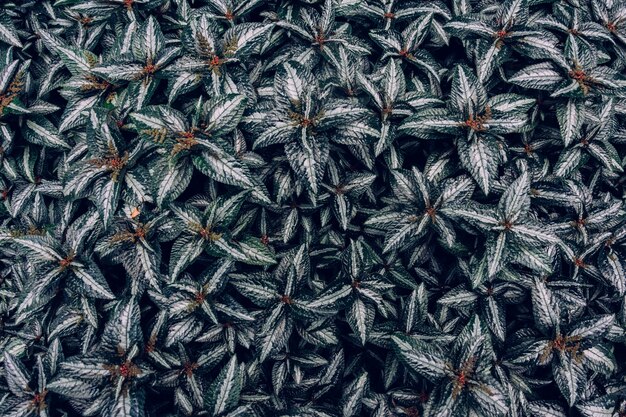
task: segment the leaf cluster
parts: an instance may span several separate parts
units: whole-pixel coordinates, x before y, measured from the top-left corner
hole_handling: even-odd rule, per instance
[[[626,415],[626,134],[626,4],[618,0],[45,0],[3,1],[0,21],[0,415],[13,417],[102,416],[329,417],[462,416],[617,417]]]

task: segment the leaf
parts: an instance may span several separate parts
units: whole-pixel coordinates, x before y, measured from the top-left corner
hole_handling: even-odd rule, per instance
[[[383,49],[387,50],[398,51],[402,50],[402,41],[399,34],[395,31],[381,30],[373,30],[369,32],[369,34],[373,41],[380,45]]]
[[[350,202],[346,196],[342,195],[336,195],[333,202],[333,211],[340,224],[341,230],[347,230],[351,215],[351,206]]]
[[[170,325],[165,342],[165,346],[169,347],[177,343],[189,343],[195,339],[200,333],[203,327],[203,323],[194,316],[189,316]]]
[[[142,48],[141,53],[146,55],[146,62],[156,62],[157,55],[163,47],[165,43],[165,39],[163,35],[158,21],[151,14],[140,27],[136,34],[141,43]],[[139,48],[139,44],[137,44],[137,48]]]
[[[617,150],[608,142],[595,141],[587,145],[587,148],[590,154],[600,162],[606,169],[615,173],[620,173],[624,171]]]
[[[431,54],[425,51],[418,49],[416,49],[406,56],[407,61],[421,69],[438,81],[440,80],[439,72],[441,68],[438,62],[433,58]]]
[[[348,417],[360,415],[362,404],[369,381],[367,372],[364,372],[345,388],[342,399],[342,417]]]
[[[367,341],[370,326],[373,321],[373,313],[363,301],[359,297],[355,297],[352,302],[346,316],[348,322],[353,330],[358,336],[363,347]]]
[[[394,59],[390,59],[384,69],[385,77],[383,80],[383,88],[388,99],[394,102],[400,99],[405,94],[406,88],[406,82],[399,61]]]
[[[488,38],[493,37],[494,31],[486,22],[469,17],[459,17],[447,23],[444,27],[447,30],[454,36],[461,38]]]
[[[583,113],[584,107],[584,102],[579,99],[570,99],[565,103],[558,103],[556,109],[556,113],[559,124],[561,135],[566,147],[570,145],[575,140],[578,138],[584,119]]]
[[[479,46],[477,53],[476,74],[479,82],[484,83],[488,81],[496,69],[505,58],[507,50],[501,47],[499,39],[494,40],[478,42]]]
[[[574,148],[565,149],[560,155],[558,160],[555,164],[553,170],[554,174],[561,177],[567,177],[573,173],[577,170],[583,161],[581,149],[578,147],[572,147]]]
[[[559,238],[545,228],[543,228],[527,225],[515,225],[511,227],[510,231],[519,239],[530,245],[536,245],[555,244],[560,242]]]
[[[22,322],[38,308],[42,305],[42,298],[44,303],[49,301],[45,296],[49,288],[54,286],[63,272],[58,268],[50,270],[38,278],[38,280],[32,284],[25,294],[21,298],[21,302],[16,313],[16,322]]]
[[[290,165],[300,180],[314,195],[317,194],[328,152],[328,145],[325,143],[319,143],[315,140],[307,140],[308,146],[304,146],[295,142],[290,143],[285,146],[285,152],[288,157]]]
[[[495,336],[501,341],[505,341],[506,331],[506,322],[505,311],[502,305],[492,296],[488,296],[483,304],[483,309],[486,323]]]
[[[81,125],[84,121],[86,113],[95,105],[98,100],[98,96],[95,95],[69,101],[65,107],[58,128],[58,132],[62,133],[77,126]]]
[[[427,349],[421,349],[416,347],[406,336],[400,335],[392,335],[390,340],[393,346],[395,351],[402,363],[406,365],[409,369],[417,373],[431,381],[436,382],[442,378],[447,374],[448,370],[447,366],[444,360],[435,353]]]
[[[198,236],[190,236],[188,235],[179,237],[174,243],[172,247],[172,251],[170,257],[169,272],[170,280],[174,281],[203,251],[206,246],[206,242]]]
[[[230,95],[219,96],[211,100],[206,103],[206,118],[207,126],[206,130],[211,134],[217,136],[226,134],[234,130],[241,119],[246,106],[247,99],[244,95],[228,94]]]
[[[272,265],[276,263],[275,257],[268,247],[262,243],[260,238],[256,238],[251,236],[248,236],[243,239],[238,241],[238,248],[245,257],[244,262],[253,265],[261,265],[263,266]]]
[[[614,405],[610,401],[602,398],[577,404],[576,408],[581,415],[585,417],[613,417]]]
[[[10,45],[20,48],[24,47],[19,38],[18,33],[9,15],[3,14],[0,18],[0,40]]]
[[[68,70],[74,74],[79,75],[90,71],[92,66],[90,63],[88,58],[94,57],[92,53],[74,47],[65,45],[63,41],[47,31],[39,29],[38,34],[47,48],[59,55],[59,57]]]
[[[483,88],[479,83],[478,80],[472,71],[462,65],[458,65],[454,68],[450,96],[451,100],[450,105],[455,111],[462,114],[466,118],[471,115],[475,115],[482,111],[486,103],[486,95]]]
[[[115,299],[114,293],[112,293],[106,280],[103,274],[94,263],[89,262],[87,267],[77,267],[72,270],[75,275],[80,278],[86,290],[86,293],[96,298],[109,299]]]
[[[498,11],[497,19],[501,24],[505,25],[511,25],[514,23],[524,25],[528,19],[528,5],[527,0],[506,0],[501,6]]]
[[[245,58],[252,54],[268,36],[273,27],[271,24],[249,23],[240,23],[224,33],[223,38],[226,48],[226,55],[235,57],[240,59]]]
[[[193,173],[193,166],[184,159],[179,159],[174,165],[163,163],[157,173],[157,186],[156,202],[159,207],[163,207],[168,205],[172,201],[180,196],[188,186],[191,180]]]
[[[274,81],[274,84],[276,91],[287,99],[289,103],[299,103],[304,97],[304,91],[314,85],[314,79],[310,71],[301,64],[295,61],[288,61],[282,65],[276,73]]]
[[[585,339],[595,339],[603,337],[609,330],[615,320],[615,314],[607,314],[601,316],[580,321],[573,325],[567,334],[570,336],[576,336]]]
[[[506,252],[507,232],[500,232],[496,238],[491,238],[487,240],[487,244],[485,256],[488,261],[488,274],[490,278],[492,277],[505,266],[506,258]]]
[[[264,324],[262,328],[259,357],[259,362],[264,362],[271,354],[284,346],[291,334],[291,330],[292,324],[288,317],[283,304],[278,304],[270,312],[267,320]]]
[[[238,404],[243,382],[243,375],[237,361],[236,356],[232,356],[226,365],[222,369],[216,379],[212,383],[205,400],[205,405],[213,416],[221,415],[230,410]]]
[[[57,377],[47,384],[47,389],[55,393],[80,400],[80,399],[89,400],[97,396],[98,390],[92,385],[79,379],[67,377]]]
[[[534,401],[529,403],[529,410],[535,415],[539,417],[568,417],[564,409],[560,404],[555,402],[539,401]]]
[[[3,355],[5,375],[9,390],[16,396],[22,396],[30,390],[29,385],[30,377],[24,366],[22,364],[20,360],[5,350]]]
[[[235,158],[216,146],[212,146],[210,151],[205,151],[198,155],[194,155],[192,159],[195,167],[201,172],[216,181],[226,184],[239,186],[243,188],[250,188],[255,186],[248,168]]]
[[[124,395],[120,395],[115,398],[113,403],[111,404],[110,415],[117,417],[126,417],[143,416],[145,412],[145,395],[143,390],[135,389],[131,389]]]
[[[489,98],[488,104],[492,112],[503,113],[514,113],[525,112],[532,108],[536,103],[536,99],[513,93],[502,93]]]
[[[83,316],[76,312],[66,311],[57,316],[56,318],[51,324],[50,328],[49,337],[52,339],[57,339],[55,338],[66,336],[73,331],[76,330],[79,325],[83,320]]]
[[[490,207],[481,206],[473,202],[469,202],[465,204],[452,205],[442,208],[441,212],[453,218],[459,218],[482,229],[489,230],[499,225],[499,222],[494,210]]]
[[[518,245],[512,253],[513,257],[511,261],[527,267],[541,273],[551,274],[553,271],[552,260],[546,250],[539,246],[528,245]]]
[[[615,252],[611,251],[605,254],[601,254],[598,259],[598,265],[604,277],[617,291],[619,296],[623,296],[626,292],[626,274],[623,263]]]
[[[422,139],[434,139],[432,133],[440,133],[452,135],[460,135],[463,131],[463,122],[450,115],[443,109],[434,109],[426,112],[417,113],[405,119],[398,129],[403,132]]]
[[[120,349],[124,352],[128,352],[133,345],[139,342],[141,335],[140,325],[139,321],[141,317],[139,308],[136,299],[132,298],[118,307],[117,314],[107,324],[103,337],[103,341],[116,351]]]
[[[181,72],[174,78],[170,79],[167,88],[168,104],[170,105],[180,96],[192,91],[199,86],[203,78],[201,74],[189,71],[190,72]]]
[[[342,306],[347,297],[349,297],[352,292],[352,286],[346,285],[339,288],[332,288],[326,293],[315,298],[306,304],[306,309],[317,313],[328,314],[335,314]]]
[[[85,378],[90,380],[99,379],[103,380],[110,376],[110,371],[103,366],[104,362],[98,358],[75,357],[61,363],[61,369],[66,372],[66,375],[76,377]]]
[[[350,102],[345,102],[337,101],[330,104],[324,109],[322,118],[317,127],[321,130],[328,129],[334,127],[338,127],[362,118],[368,114],[366,108],[359,107]]]
[[[46,119],[42,117],[38,117],[31,120],[27,120],[23,131],[25,137],[29,142],[40,145],[61,149],[69,149],[72,147],[64,141],[62,139],[54,125]]]
[[[564,79],[556,68],[555,65],[549,62],[544,62],[538,64],[530,65],[511,76],[508,81],[519,86],[527,88],[543,90],[551,90],[559,84]]]
[[[498,210],[503,218],[510,223],[514,223],[519,219],[526,215],[530,208],[530,183],[527,171],[523,171],[521,175],[508,187],[500,199],[498,206]]]
[[[157,139],[149,135],[153,132],[163,132],[167,134],[169,132],[181,132],[187,130],[185,118],[182,113],[167,106],[145,106],[140,111],[134,112],[129,115],[130,120],[136,125],[137,131],[141,134],[148,133],[145,139],[152,140]]]
[[[614,355],[606,346],[602,344],[597,345],[586,349],[582,352],[583,359],[586,367],[594,371],[608,376],[613,374],[617,367]]]
[[[139,244],[135,246],[136,254],[134,260],[138,267],[138,275],[156,290],[159,290],[159,279],[160,281],[159,265],[160,261],[158,256],[150,246],[139,240]]]
[[[243,281],[231,280],[231,284],[243,295],[251,300],[256,304],[263,307],[269,306],[279,300],[280,294],[270,287],[257,284],[247,281]]]
[[[570,407],[574,405],[583,391],[586,380],[584,369],[580,363],[569,355],[560,352],[558,356],[558,361],[553,362],[553,373],[556,384]]]
[[[287,143],[292,139],[298,130],[298,128],[291,123],[282,122],[278,122],[264,130],[262,134],[257,137],[253,145],[254,150],[276,144]]]
[[[499,153],[497,144],[491,137],[478,137],[472,140],[469,144],[463,140],[459,140],[458,147],[459,157],[463,166],[467,169],[478,184],[485,195],[489,194],[492,183],[496,177],[499,163]]]
[[[39,260],[57,262],[65,258],[57,251],[50,246],[49,242],[39,237],[32,237],[24,236],[13,240],[16,244],[29,250],[32,255],[38,257]]]
[[[383,254],[398,249],[410,238],[420,238],[425,232],[430,220],[428,215],[423,215],[414,221],[412,218],[406,219],[401,223],[396,223],[393,228],[389,228],[385,236],[385,240],[383,250]]]
[[[121,191],[120,183],[116,180],[107,178],[103,178],[95,184],[96,193],[98,201],[96,206],[101,217],[104,227],[107,228],[110,224],[117,208]]]
[[[477,405],[477,408],[487,415],[502,416],[506,415],[509,410],[506,397],[498,386],[483,383],[480,388],[469,390],[469,396],[473,398],[473,403]]]
[[[101,77],[110,82],[125,81],[133,81],[143,76],[143,65],[128,62],[130,63],[126,63],[108,64],[95,67],[91,70],[92,73]]]
[[[537,327],[544,332],[552,332],[553,330],[558,328],[560,320],[560,307],[553,295],[552,292],[541,279],[535,278],[531,292],[532,296],[533,314]]]

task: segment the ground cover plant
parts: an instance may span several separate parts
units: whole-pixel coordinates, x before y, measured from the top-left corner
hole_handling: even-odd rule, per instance
[[[616,0],[40,0],[3,1],[0,19],[0,416],[51,416],[391,417],[404,416],[626,417],[626,213],[624,209],[626,138],[626,3]]]

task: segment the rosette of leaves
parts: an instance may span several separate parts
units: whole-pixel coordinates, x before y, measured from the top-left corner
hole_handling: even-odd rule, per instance
[[[213,349],[208,349],[196,357],[191,358],[182,343],[177,343],[178,353],[174,355],[167,354],[165,362],[160,363],[165,369],[160,380],[156,381],[155,386],[162,387],[174,388],[174,401],[178,407],[184,414],[189,415],[193,414],[195,410],[201,410],[204,405],[204,386],[205,377],[210,370],[223,358],[226,352],[223,346],[218,346]]]
[[[391,336],[391,343],[402,365],[410,372],[425,377],[435,385],[435,390],[424,407],[429,415],[451,416],[456,414],[467,415],[472,413],[488,415],[505,415],[508,407],[501,385],[494,376],[492,367],[493,353],[489,338],[483,335],[481,322],[475,315],[459,334],[454,343],[444,350],[433,348],[424,343],[401,334]]]
[[[85,354],[68,358],[61,364],[55,378],[48,383],[48,390],[68,398],[83,415],[143,415],[145,407],[145,395],[144,386],[152,371],[148,364],[144,363],[139,355],[143,346],[143,337],[139,322],[141,317],[136,300],[131,299],[117,304],[110,319],[105,328],[98,347]]]
[[[397,26],[411,19],[423,14],[430,14],[434,17],[442,17],[447,20],[450,19],[450,11],[444,2],[436,1],[424,3],[408,1],[401,4],[384,0],[372,0],[362,3],[359,11],[373,23],[378,26],[383,26],[383,29],[388,30],[393,26]],[[443,43],[447,43],[448,37],[441,23],[437,19],[432,19],[430,23],[434,34],[437,34],[440,39]]]
[[[225,337],[221,340],[224,351],[234,352],[236,344],[241,343],[249,347],[248,332],[245,324],[255,321],[254,317],[232,298],[220,296],[228,281],[228,274],[233,269],[234,261],[230,259],[221,259],[214,266],[202,273],[198,282],[189,279],[172,284],[165,289],[168,307],[168,321],[167,336],[165,342],[166,348],[178,342],[188,343],[193,340],[198,340],[203,342],[220,341],[220,335]],[[209,326],[208,331],[201,334],[206,322]],[[222,329],[226,333],[222,335]]]
[[[241,207],[249,193],[245,191],[228,198],[221,197],[214,200],[201,212],[193,206],[183,206],[171,205],[172,212],[184,226],[180,236],[174,242],[172,249],[169,276],[173,280],[200,255],[205,251],[213,256],[233,258],[237,260],[255,265],[270,265],[275,263],[274,256],[268,247],[258,238],[251,236],[237,236],[229,228],[236,219]]]
[[[523,170],[521,174],[506,190],[500,198],[497,208],[488,208],[472,202],[465,206],[445,208],[444,212],[450,216],[465,220],[473,226],[484,231],[490,230],[486,237],[485,251],[481,262],[477,269],[472,276],[474,286],[495,275],[508,261],[517,263],[541,273],[552,273],[551,260],[547,252],[538,248],[545,245],[553,245],[560,242],[557,236],[534,220],[531,214],[530,180],[528,171]]]
[[[57,340],[51,344],[47,354],[38,354],[32,372],[28,371],[20,359],[7,351],[4,352],[4,376],[9,393],[0,400],[0,410],[6,416],[25,416],[29,415],[41,417],[49,417],[50,403],[47,386],[49,376],[55,373],[62,356],[60,344]]]
[[[262,44],[267,38],[273,26],[269,24],[251,23],[247,22],[237,24],[225,30],[215,23],[215,13],[198,13],[191,16],[182,33],[182,43],[187,53],[175,61],[168,71],[174,74],[168,86],[168,102],[174,101],[178,96],[189,92],[203,84],[207,90],[216,95],[234,93],[253,95],[252,89],[246,66],[250,56],[259,50]],[[237,13],[243,13],[246,8],[245,4],[238,5],[237,8],[220,4],[218,9],[226,20],[233,22]]]
[[[133,20],[123,29],[123,34],[108,52],[107,59],[92,68],[90,72],[112,83],[120,83],[126,86],[129,95],[132,99],[136,108],[140,109],[149,102],[151,97],[156,91],[165,70],[180,53],[180,46],[174,45],[168,45],[168,41],[163,34],[159,23],[153,16],[149,16],[145,21],[140,24]]]
[[[106,235],[102,236],[96,245],[95,251],[106,265],[122,264],[130,279],[128,285],[133,294],[140,294],[148,287],[160,292],[163,278],[161,267],[162,252],[161,243],[170,241],[180,234],[181,226],[172,220],[170,212],[154,213],[146,212],[142,207],[134,205],[125,209],[124,215],[119,217],[110,227]]]
[[[319,200],[320,204],[327,203],[327,208],[322,212],[327,214],[330,209],[339,225],[342,230],[346,230],[350,222],[357,214],[356,207],[362,195],[370,189],[372,183],[375,179],[375,175],[364,172],[345,175],[340,175],[338,168],[331,159],[328,166],[328,174],[331,184],[321,184],[327,191],[327,193],[322,194]]]
[[[101,217],[102,223],[105,229],[109,227],[123,194],[129,194],[139,203],[152,201],[152,185],[149,181],[149,175],[145,167],[138,162],[145,155],[148,149],[145,143],[139,142],[131,145],[125,141],[118,127],[111,119],[109,112],[104,109],[91,109],[90,114],[90,126],[83,144],[74,148],[74,152],[69,160],[75,162],[68,167],[65,173],[63,193],[75,199],[90,198],[95,201],[95,205]]]
[[[394,310],[386,300],[393,287],[383,276],[372,271],[376,259],[372,256],[371,249],[361,241],[351,241],[346,250],[341,253],[342,271],[340,278],[342,283],[341,290],[338,294],[344,296],[333,301],[336,307],[345,302],[345,313],[347,322],[363,347],[374,332],[374,321],[377,315],[387,318],[394,314]],[[318,298],[314,303],[319,309],[321,303]],[[326,296],[326,302],[333,297]]]
[[[361,72],[357,72],[357,79],[359,84],[370,98],[380,116],[379,138],[373,151],[376,157],[392,144],[396,136],[397,126],[393,121],[412,115],[413,111],[436,105],[443,104],[441,100],[427,91],[421,83],[417,84],[414,89],[410,89],[411,85],[407,83],[398,60],[393,58],[388,60],[386,65],[381,68],[375,79],[378,83],[374,83]]]
[[[0,414],[15,417],[41,416],[390,417],[411,416],[618,417],[626,411],[624,295],[626,291],[625,134],[626,7],[618,0],[393,1],[389,0],[59,0],[2,2],[0,22]]]
[[[264,316],[260,321],[256,345],[258,352],[258,361],[263,362],[273,354],[277,353],[286,347],[294,329],[294,322],[299,319],[304,321],[314,311],[306,303],[304,297],[296,298],[303,288],[309,273],[309,260],[306,251],[306,246],[302,245],[298,250],[292,250],[293,260],[286,256],[279,262],[276,269],[272,274],[260,272],[243,276],[231,274],[230,284],[242,295],[247,298],[256,306],[264,309]]]
[[[16,313],[15,319],[18,323],[30,318],[39,311],[48,307],[60,288],[65,289],[67,295],[77,294],[92,299],[115,299],[103,274],[91,255],[95,229],[99,227],[97,214],[93,211],[85,214],[69,226],[62,232],[65,237],[63,240],[59,239],[60,229],[54,235],[16,235],[11,241],[17,248],[17,253],[27,257],[32,266],[36,268],[21,298],[21,302]]]
[[[135,129],[145,141],[163,148],[162,156],[156,161],[155,172],[156,204],[161,207],[179,196],[189,185],[195,169],[214,180],[226,184],[252,190],[252,195],[266,204],[272,204],[262,184],[255,180],[249,167],[236,155],[232,142],[227,139],[233,132],[242,116],[246,106],[246,98],[242,95],[230,94],[216,97],[205,103],[199,102],[189,120],[179,111],[167,106],[149,106],[138,112],[129,114]]]
[[[13,216],[16,223],[14,228],[24,233],[28,231],[34,232],[43,230],[45,222],[47,227],[51,222],[46,222],[49,218],[58,215],[58,211],[53,210],[49,213],[45,212],[47,204],[45,197],[53,197],[58,198],[62,193],[62,185],[58,180],[48,177],[49,173],[45,169],[43,163],[44,159],[35,147],[25,146],[20,153],[20,161],[6,166],[7,181],[4,185],[0,195],[2,197],[4,212]],[[54,208],[60,206],[55,203]]]
[[[561,53],[557,46],[558,38],[550,32],[529,24],[529,14],[528,1],[507,0],[498,7],[490,8],[483,13],[472,13],[460,16],[447,23],[445,27],[453,35],[476,44],[473,55],[476,67],[476,74],[479,82],[485,83],[501,65],[511,59],[511,55],[513,51],[533,59],[555,59]]]
[[[329,139],[339,143],[362,142],[367,138],[368,129],[361,124],[351,125],[368,115],[367,110],[351,102],[333,98],[328,96],[328,91],[320,89],[315,78],[309,69],[296,61],[288,61],[277,70],[274,80],[273,109],[257,122],[260,135],[254,141],[253,150],[277,144],[284,144],[284,150],[291,168],[310,192],[314,201],[322,180],[330,146]],[[339,130],[331,136],[326,133],[331,130]],[[254,120],[256,113],[249,118]]]
[[[501,341],[506,340],[506,311],[507,305],[515,304],[524,300],[525,294],[520,283],[516,282],[517,274],[509,270],[510,277],[501,280],[493,279],[470,289],[465,282],[450,289],[438,299],[437,303],[447,308],[454,309],[464,314],[476,313],[481,320],[496,338]],[[471,273],[470,265],[459,264],[458,271],[453,275],[459,275],[462,280],[468,280],[467,275]]]
[[[470,177],[458,177],[442,183],[440,187],[436,187],[422,172],[414,168],[410,171],[406,170],[391,170],[394,199],[390,201],[389,207],[370,217],[365,224],[374,228],[386,230],[383,252],[387,252],[407,247],[412,248],[425,236],[432,230],[436,236],[446,247],[451,248],[455,245],[456,235],[450,220],[444,209],[452,203],[458,204],[469,198],[475,189]],[[405,243],[410,242],[410,246]]]
[[[601,65],[604,61],[597,51],[588,43],[570,34],[565,41],[565,47],[563,52],[559,51],[551,57],[552,61],[547,61],[527,66],[509,77],[509,82],[531,89],[546,90],[550,91],[550,97],[557,98],[556,107],[558,120],[562,138],[566,145],[571,144],[577,137],[584,119],[583,113],[590,98],[600,96],[609,97],[623,94],[626,81],[620,72],[609,66]]]
[[[611,142],[614,136],[615,116],[612,99],[608,99],[595,108],[588,109],[587,117],[582,114],[585,106],[582,102],[568,102],[562,112],[556,113],[561,121],[560,125],[566,148],[562,152],[554,168],[554,174],[561,176],[567,176],[582,164],[582,160],[594,159],[604,170],[614,174],[624,172],[617,150]],[[573,123],[579,127],[579,131],[574,131],[569,123]],[[576,120],[563,120],[568,117],[576,118]]]
[[[454,68],[449,98],[446,108],[425,109],[416,113],[403,121],[399,128],[401,132],[423,139],[431,140],[443,137],[454,137],[459,158],[464,168],[470,172],[485,194],[488,194],[501,162],[500,149],[501,135],[520,131],[529,126],[529,120],[526,113],[534,104],[534,99],[511,93],[504,93],[489,97],[485,88],[478,80],[475,74],[465,66],[459,65]]]
[[[350,34],[349,27],[336,21],[337,12],[335,2],[331,0],[324,0],[323,4],[321,8],[321,14],[317,9],[300,8],[297,12],[297,16],[293,17],[293,12],[287,14],[288,18],[277,22],[277,26],[282,27],[302,40],[304,44],[311,48],[300,53],[303,58],[310,56],[310,52],[318,53],[324,56],[327,52],[327,50],[336,48],[340,45],[347,49],[351,54],[358,55],[365,55],[370,53],[370,47],[359,38]]]
[[[425,7],[415,20],[408,25],[401,33],[394,29],[386,30],[376,30],[370,31],[370,38],[384,51],[382,59],[391,58],[397,58],[416,67],[430,78],[438,82],[440,79],[440,65],[429,52],[423,50],[420,46],[426,40],[430,33],[431,29],[431,23],[434,19],[434,10]]]
[[[510,362],[515,366],[524,366],[529,372],[539,366],[551,366],[554,382],[570,406],[577,402],[587,382],[587,373],[595,373],[609,375],[615,371],[615,361],[613,353],[603,340],[606,337],[610,339],[610,332],[615,319],[613,314],[599,315],[592,318],[575,318],[564,320],[563,298],[556,296],[548,284],[536,278],[532,290],[533,313],[536,329],[522,329],[513,337],[521,343],[508,354]]]

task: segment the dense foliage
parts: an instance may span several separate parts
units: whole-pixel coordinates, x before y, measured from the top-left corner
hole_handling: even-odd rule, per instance
[[[0,27],[0,416],[51,416],[391,417],[406,416],[620,417],[626,415],[626,175],[626,3],[619,0],[24,0],[1,3]]]

